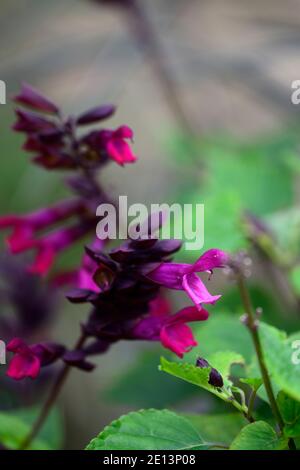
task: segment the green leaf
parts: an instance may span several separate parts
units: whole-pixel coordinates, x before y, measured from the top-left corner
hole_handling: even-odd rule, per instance
[[[263,421],[258,421],[248,425],[243,428],[234,440],[230,446],[230,450],[282,450],[287,448],[287,439],[279,438],[273,428],[267,423]]]
[[[284,433],[286,437],[295,438],[300,436],[300,403],[294,400],[288,396],[282,391],[277,395],[277,402],[283,419],[285,423]]]
[[[130,413],[121,417],[105,427],[101,433],[89,443],[86,450],[203,450],[209,448],[203,440],[199,433],[187,419],[173,412],[166,410],[160,410],[150,409]]]
[[[215,395],[219,398],[227,402],[231,402],[234,406],[238,406],[241,411],[244,411],[242,405],[240,405],[235,401],[230,389],[226,387],[227,385],[225,382],[222,389],[213,386],[209,384],[209,378],[211,367],[204,368],[200,368],[193,365],[189,363],[183,363],[173,362],[169,361],[162,357],[161,360],[160,370],[193,384],[206,390]]]
[[[20,418],[9,413],[0,413],[0,442],[6,447],[10,449],[18,449],[24,441],[25,437],[29,434],[31,427],[23,421]],[[44,440],[40,439],[35,439],[29,448],[31,450],[50,450],[51,448]]]
[[[245,365],[245,361],[242,355],[238,353],[231,351],[219,351],[206,358],[211,366],[218,370],[222,377],[228,379],[230,375],[232,365]]]
[[[226,445],[230,445],[232,441],[241,429],[247,422],[241,413],[228,413],[224,414],[209,415],[205,414],[197,415],[184,415],[200,433],[203,438],[206,442],[211,442],[222,443]]]
[[[278,387],[291,397],[300,402],[300,364],[294,364],[292,359],[293,359],[294,350],[292,347],[292,342],[287,338],[287,334],[265,323],[261,323],[259,329],[259,333],[262,343],[266,363],[272,379]]]
[[[46,442],[48,446],[52,449],[61,449],[64,441],[64,431],[63,420],[60,412],[58,407],[54,407],[48,416],[46,420],[39,433],[39,438]],[[20,418],[27,424],[31,427],[36,420],[40,412],[40,408],[35,407],[33,408],[23,408],[14,410],[14,415]]]
[[[263,383],[263,380],[259,377],[255,377],[257,378],[242,378],[241,377],[240,382],[244,383],[248,385],[256,392],[257,392]]]

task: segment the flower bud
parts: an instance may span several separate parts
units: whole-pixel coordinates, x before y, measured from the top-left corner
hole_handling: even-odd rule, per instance
[[[196,366],[202,368],[207,368],[211,367],[208,383],[213,386],[218,388],[222,388],[224,384],[223,379],[220,373],[214,368],[210,366],[210,365],[206,359],[199,357],[196,361]]]

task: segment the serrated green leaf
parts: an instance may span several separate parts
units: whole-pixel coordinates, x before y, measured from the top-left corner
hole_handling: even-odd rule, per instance
[[[241,429],[247,422],[241,413],[228,413],[224,414],[209,415],[207,414],[195,415],[184,415],[193,425],[199,432],[206,442],[217,442],[229,445]]]
[[[211,367],[204,368],[200,368],[193,365],[189,363],[183,363],[173,362],[169,361],[162,357],[161,360],[160,370],[193,384],[206,390],[215,395],[219,398],[227,402],[231,402],[234,406],[239,407],[240,411],[245,411],[241,405],[234,401],[234,398],[230,390],[226,388],[226,384],[222,389],[212,386],[209,382],[209,378]]]
[[[287,439],[283,438],[279,438],[273,428],[267,423],[263,421],[258,421],[248,425],[243,428],[234,440],[230,446],[230,450],[282,450],[287,448]]]
[[[277,395],[277,400],[278,406],[285,424],[284,433],[286,437],[295,438],[300,436],[300,402],[296,401],[288,396],[282,391]]]
[[[204,450],[208,448],[207,444],[203,440],[199,433],[187,419],[171,411],[150,409],[137,412],[132,412],[119,418],[106,427],[97,437],[93,439],[87,447],[87,450]]]

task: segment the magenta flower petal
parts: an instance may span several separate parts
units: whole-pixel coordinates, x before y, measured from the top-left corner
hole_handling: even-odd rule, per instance
[[[203,303],[209,304],[213,304],[222,296],[218,295],[213,296],[209,293],[204,284],[195,273],[191,273],[184,275],[183,280],[183,285],[182,283],[184,289],[195,305],[200,305]]]
[[[18,103],[35,109],[43,112],[54,113],[58,113],[59,109],[54,103],[44,96],[38,91],[29,85],[24,83],[22,86],[21,92],[19,95],[15,96],[14,101]]]
[[[13,338],[7,346],[7,351],[12,352],[15,354],[10,363],[7,372],[8,376],[16,380],[20,380],[26,377],[29,377],[33,379],[37,377],[42,366],[49,365],[61,357],[65,351],[64,347],[56,343],[40,343],[29,346],[20,338]]]
[[[20,380],[26,377],[29,377],[33,379],[36,378],[40,371],[41,364],[39,359],[23,341],[19,338],[14,338],[7,346],[7,350],[16,354],[10,362],[8,369],[6,373],[8,376],[16,380]]]
[[[37,357],[32,354],[24,355],[16,354],[10,363],[8,369],[6,373],[9,377],[16,380],[20,380],[26,377],[30,377],[31,379],[35,379],[38,375],[40,371],[40,361]]]
[[[132,129],[128,126],[125,125],[121,126],[113,132],[113,137],[119,139],[133,139],[134,134],[133,133]]]
[[[171,312],[171,308],[170,304],[166,298],[160,295],[150,302],[150,313],[149,311],[150,316],[165,316],[170,314]]]
[[[182,358],[184,354],[188,352],[195,346],[197,346],[197,342],[195,340],[193,336],[192,330],[187,325],[183,324],[173,324],[167,325],[162,328],[160,335],[161,342],[164,347],[174,352],[178,356]]]
[[[131,163],[135,162],[137,158],[136,157],[132,152],[130,147],[127,142],[126,142],[120,138],[113,138],[108,142],[107,147],[107,151],[110,157],[118,163],[118,164],[123,165],[126,163]]]
[[[172,289],[179,290],[183,290],[183,276],[190,271],[190,265],[186,264],[176,263],[162,263],[154,270],[146,276],[153,281],[166,287]]]
[[[182,323],[184,322],[185,323],[197,321],[203,321],[207,320],[209,316],[209,312],[202,308],[201,310],[200,310],[194,306],[189,306],[182,309],[178,312],[170,317],[170,322],[174,323],[178,322]]]
[[[210,271],[216,268],[220,268],[224,266],[228,260],[228,255],[224,252],[220,250],[216,249],[210,249],[203,254],[193,265],[193,272],[199,272]]]
[[[54,264],[56,252],[53,248],[44,246],[46,247],[41,247],[38,251],[36,257],[34,261],[28,268],[28,272],[33,273],[31,274],[46,275],[53,265]]]
[[[191,350],[197,343],[194,338],[192,331],[185,323],[197,321],[205,321],[209,315],[207,311],[203,309],[199,310],[193,306],[184,308],[174,315],[168,317],[168,318],[161,330],[160,337],[163,346],[171,350],[180,357]]]

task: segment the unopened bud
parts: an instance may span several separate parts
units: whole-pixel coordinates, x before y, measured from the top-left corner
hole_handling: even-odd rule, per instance
[[[222,388],[224,384],[223,379],[221,375],[215,368],[211,368],[211,371],[210,371],[208,383],[213,386],[218,388]],[[206,368],[211,367],[207,360],[203,358],[199,357],[196,362],[196,366],[202,368]]]

